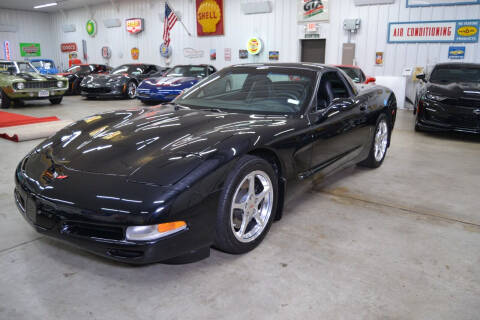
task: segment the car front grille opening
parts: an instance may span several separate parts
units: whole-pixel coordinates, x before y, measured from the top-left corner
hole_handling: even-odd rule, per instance
[[[116,249],[111,249],[107,251],[107,254],[113,257],[125,259],[132,258],[138,258],[142,256],[143,256],[143,252],[139,251],[132,250]]]
[[[28,81],[26,82],[25,83],[25,89],[39,89],[56,88],[57,86],[57,81]]]
[[[124,233],[122,228],[118,227],[102,226],[90,224],[73,222],[67,222],[62,229],[64,232],[73,235],[90,238],[106,239],[115,240],[124,240]]]

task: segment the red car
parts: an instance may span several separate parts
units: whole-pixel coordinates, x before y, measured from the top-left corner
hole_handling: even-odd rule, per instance
[[[366,77],[363,71],[358,66],[348,65],[334,65],[344,71],[355,83],[360,84],[364,84],[375,83],[376,79],[373,77]]]

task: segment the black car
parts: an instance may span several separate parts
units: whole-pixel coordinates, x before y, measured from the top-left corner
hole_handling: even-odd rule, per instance
[[[67,92],[67,94],[73,95],[80,94],[80,84],[84,78],[88,75],[95,74],[105,74],[109,73],[112,69],[111,67],[106,65],[100,64],[82,64],[78,65],[75,65],[69,68],[63,73],[58,74],[67,78],[69,82],[69,86]]]
[[[254,64],[228,67],[204,79],[170,104],[116,111],[91,116],[65,128],[39,145],[20,162],[15,173],[15,200],[22,215],[38,232],[67,241],[99,255],[121,261],[140,264],[159,261],[188,262],[208,256],[211,245],[228,253],[244,253],[256,247],[266,235],[273,221],[281,218],[285,195],[291,182],[295,180],[305,180],[318,174],[327,175],[354,164],[377,168],[384,161],[396,117],[396,99],[392,91],[384,87],[373,85],[359,91],[354,83],[339,69],[315,64]]]
[[[422,80],[416,96],[415,103],[414,114],[416,114],[415,129],[418,131],[453,131],[471,133],[480,133],[480,64],[460,63],[443,63],[436,65],[428,75],[423,74],[417,75],[418,79]]]
[[[135,98],[138,84],[148,77],[161,74],[166,69],[156,65],[148,64],[126,64],[118,67],[108,74],[102,75],[92,75],[86,76],[80,84],[82,97],[93,98],[107,97],[118,98],[127,98],[131,99]]]

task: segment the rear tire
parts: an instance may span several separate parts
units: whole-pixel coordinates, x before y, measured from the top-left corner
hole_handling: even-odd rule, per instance
[[[225,183],[225,187],[221,194],[217,215],[214,246],[223,251],[234,254],[245,253],[252,250],[259,245],[266,235],[275,217],[278,197],[278,179],[271,165],[262,158],[246,155],[239,159],[236,166],[228,176]]]
[[[12,102],[12,101],[3,91],[0,91],[0,104],[1,108],[6,109],[10,107]]]
[[[49,99],[49,100],[52,105],[56,105],[61,103],[63,99],[63,96],[55,98],[53,98]]]
[[[359,163],[359,166],[362,166],[370,168],[377,168],[381,166],[385,158],[387,151],[389,143],[390,135],[390,127],[388,124],[387,116],[383,113],[378,117],[368,157],[363,161]]]

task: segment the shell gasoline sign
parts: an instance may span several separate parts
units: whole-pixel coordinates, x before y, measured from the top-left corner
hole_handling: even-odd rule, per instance
[[[220,35],[224,35],[224,23],[223,4],[223,0],[196,0],[197,29],[197,36]]]

